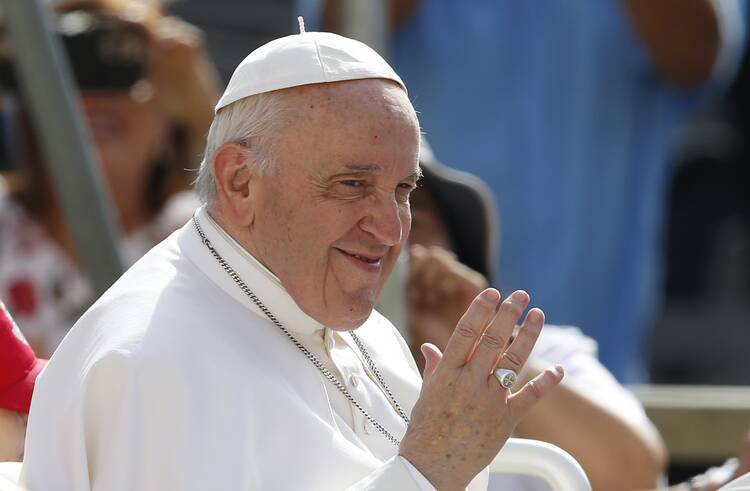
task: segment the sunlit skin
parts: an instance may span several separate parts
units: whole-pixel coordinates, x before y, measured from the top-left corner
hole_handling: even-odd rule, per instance
[[[6,409],[0,408],[0,462],[9,461],[22,461],[27,418],[27,415]]]
[[[252,218],[245,226],[229,231],[258,259],[276,275],[302,310],[321,323],[334,330],[350,330],[359,327],[368,317],[408,235],[411,221],[409,197],[417,182],[419,133],[416,115],[405,92],[395,83],[383,80],[362,80],[300,87],[287,91],[293,107],[291,121],[283,129],[275,142],[276,170],[264,175],[253,174],[248,183],[253,209]],[[219,217],[220,225],[233,228]]]

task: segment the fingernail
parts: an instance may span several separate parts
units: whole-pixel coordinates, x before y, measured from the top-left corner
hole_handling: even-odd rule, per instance
[[[481,298],[486,301],[490,302],[495,303],[499,300],[500,296],[498,291],[494,289],[488,289],[483,292]]]
[[[543,314],[538,310],[536,309],[531,309],[528,314],[528,318],[531,322],[536,323],[542,323],[544,320]]]
[[[428,349],[425,343],[420,346],[420,350],[422,354],[425,359],[427,358],[427,353]]]
[[[518,292],[515,292],[511,295],[510,300],[514,305],[520,305],[524,304],[527,300],[529,295],[521,291],[516,291]]]
[[[555,369],[557,373],[557,374],[561,376],[564,375],[564,369],[561,365],[557,365],[556,364]]]

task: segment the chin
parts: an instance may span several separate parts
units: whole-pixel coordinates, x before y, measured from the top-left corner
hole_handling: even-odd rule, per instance
[[[339,331],[349,331],[357,329],[367,321],[375,307],[375,302],[370,298],[366,299],[360,298],[352,298],[341,305],[340,315],[336,315],[336,321],[327,323],[331,329]]]
[[[372,308],[358,316],[358,312],[346,312],[346,318],[342,319],[339,316],[340,322],[332,322],[327,324],[328,328],[338,331],[349,331],[357,329],[367,321],[373,309]]]

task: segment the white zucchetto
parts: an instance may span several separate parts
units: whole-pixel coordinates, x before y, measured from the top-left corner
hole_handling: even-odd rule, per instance
[[[376,78],[393,80],[406,90],[405,84],[387,62],[373,49],[361,42],[332,33],[320,32],[306,32],[300,20],[301,33],[273,40],[251,52],[236,68],[222,96],[216,106],[215,111],[246,97],[275,90],[310,84]]]

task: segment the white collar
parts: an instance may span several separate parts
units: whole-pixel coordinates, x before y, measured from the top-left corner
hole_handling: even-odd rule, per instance
[[[303,311],[285,289],[278,278],[216,223],[210,216],[204,205],[196,211],[195,216],[204,233],[217,253],[221,256],[285,328],[295,332],[306,334],[323,334],[324,326]],[[251,300],[220,265],[200,238],[191,219],[180,231],[178,240],[183,251],[196,266],[223,290],[245,306],[264,318],[268,318]]]

